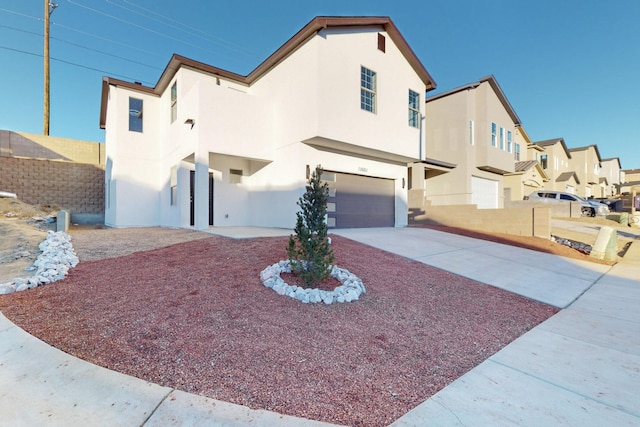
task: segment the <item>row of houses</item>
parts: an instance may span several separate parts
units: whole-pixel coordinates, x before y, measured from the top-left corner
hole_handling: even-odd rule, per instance
[[[324,167],[323,179],[330,185],[328,223],[330,227],[406,226],[409,210],[427,206],[476,204],[479,208],[502,208],[507,200],[517,200],[539,188],[562,190],[585,196],[606,197],[620,192],[620,159],[602,159],[595,145],[569,149],[562,138],[533,142],[493,75],[429,98],[425,95],[436,88],[435,81],[389,17],[316,17],[249,74],[245,76],[174,54],[154,87],[112,78],[103,78],[100,123],[105,132],[106,153],[105,190],[105,224],[112,227],[155,226],[207,228],[211,226],[261,226],[291,228],[295,221],[296,204],[315,165]]]

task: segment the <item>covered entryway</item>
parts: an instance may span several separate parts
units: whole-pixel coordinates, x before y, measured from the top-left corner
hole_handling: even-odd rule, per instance
[[[334,172],[325,171],[321,178],[329,185],[330,195],[327,208],[328,214],[328,227],[335,228],[382,227],[395,227],[395,182],[391,179],[378,178]]]
[[[498,209],[498,181],[472,176],[471,179],[471,189],[472,193],[471,198],[471,203],[477,205],[478,209]]]

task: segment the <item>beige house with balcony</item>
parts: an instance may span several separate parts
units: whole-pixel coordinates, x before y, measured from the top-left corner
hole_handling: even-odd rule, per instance
[[[600,168],[601,158],[596,144],[587,146],[569,149],[571,155],[569,163],[571,167],[577,175],[580,182],[577,193],[578,195],[586,198],[595,197],[606,197],[606,189],[608,185],[606,178],[601,181]]]
[[[513,201],[522,200],[536,190],[543,189],[549,178],[542,168],[539,162],[539,153],[543,153],[544,149],[534,144],[531,140],[523,126],[521,126],[515,130],[514,158],[515,162],[514,167],[514,173],[506,174],[504,179],[505,193],[505,201],[509,200]]]
[[[425,115],[426,157],[456,166],[448,172],[431,177],[425,181],[425,194],[427,202],[433,205],[475,205],[480,209],[492,209],[504,207],[505,176],[515,172],[514,154],[516,150],[516,132],[522,123],[493,75],[487,76],[475,82],[427,98]]]
[[[601,180],[606,179],[608,184],[607,188],[606,188],[604,197],[614,196],[620,194],[620,188],[622,180],[621,165],[620,159],[617,157],[612,158],[601,159],[601,168],[600,172]]]

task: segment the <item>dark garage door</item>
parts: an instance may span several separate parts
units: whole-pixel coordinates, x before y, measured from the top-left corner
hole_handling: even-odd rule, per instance
[[[330,194],[328,208],[328,225],[332,228],[382,227],[393,227],[395,223],[395,195],[394,181],[390,179],[375,178],[334,172],[324,172],[323,179],[330,187]]]

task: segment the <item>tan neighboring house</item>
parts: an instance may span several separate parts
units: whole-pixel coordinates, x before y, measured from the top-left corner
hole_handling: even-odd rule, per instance
[[[622,180],[620,192],[622,194],[630,194],[632,187],[636,186],[640,186],[640,169],[628,169],[621,171],[622,176]]]
[[[608,185],[606,178],[601,181],[600,168],[601,158],[596,144],[587,146],[569,149],[571,155],[569,163],[577,175],[580,181],[577,195],[587,198],[594,197],[605,197],[605,192]]]
[[[480,209],[502,208],[504,204],[505,175],[515,173],[514,158],[516,130],[520,127],[521,122],[493,75],[476,82],[427,98],[425,114],[426,158],[435,159],[456,166],[447,173],[442,173],[425,181],[425,193],[427,201],[433,205],[475,205]]]
[[[547,175],[550,181],[546,182],[545,188],[549,190],[569,192],[567,193],[582,195],[578,193],[578,188],[580,184],[580,179],[570,164],[571,154],[567,147],[563,138],[552,139],[534,142],[538,148],[542,148],[542,152],[536,150],[532,153],[536,153],[542,169]]]
[[[511,200],[513,201],[522,200],[536,190],[543,189],[549,178],[539,163],[539,153],[545,153],[542,148],[533,144],[524,127],[520,126],[515,132],[514,157],[515,162],[514,169],[514,173],[505,175],[504,179],[505,193],[505,200]]]
[[[601,170],[600,172],[601,180],[606,179],[608,183],[604,197],[614,196],[620,194],[620,185],[622,181],[621,176],[621,163],[618,157],[601,159]]]

